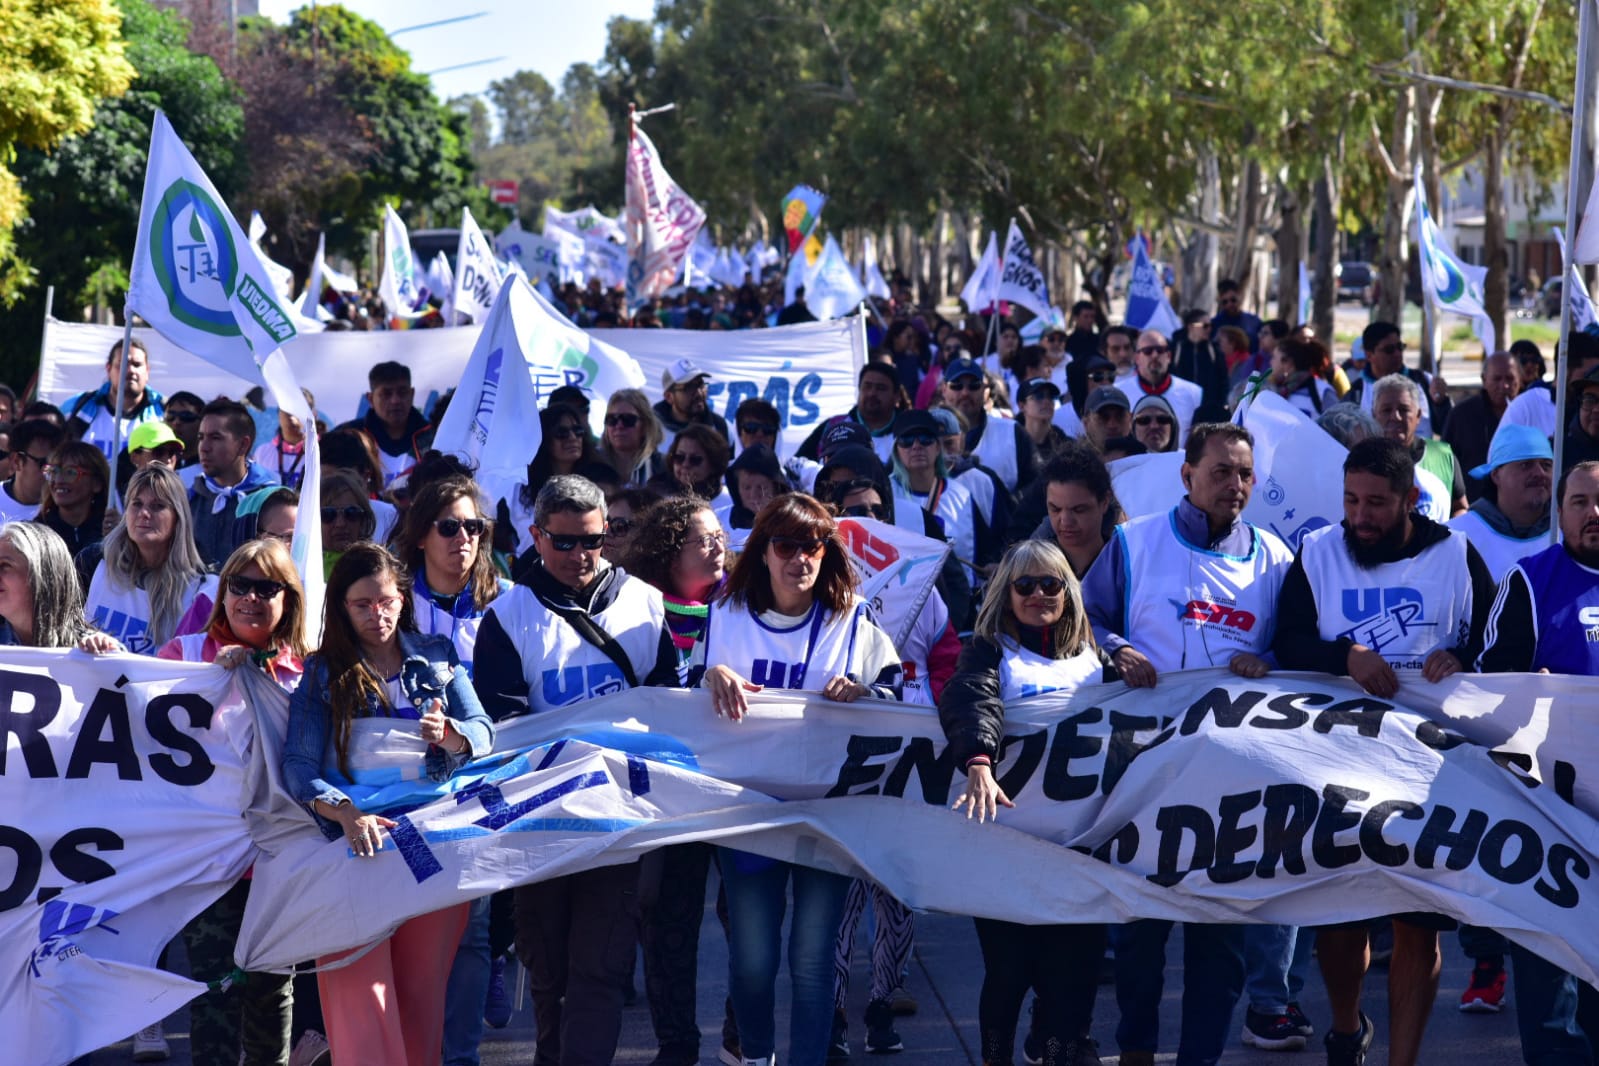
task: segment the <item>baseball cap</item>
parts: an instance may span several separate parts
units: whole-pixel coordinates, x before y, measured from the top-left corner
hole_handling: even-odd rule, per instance
[[[181,449],[182,443],[170,427],[162,420],[156,419],[143,422],[133,428],[128,435],[126,450],[130,453],[140,450],[154,450],[168,444],[177,444]]]
[[[872,434],[866,426],[850,419],[845,418],[828,425],[823,432],[818,447],[819,454],[825,459],[844,447],[854,445],[872,447]]]
[[[940,426],[942,436],[950,436],[962,433],[959,421],[954,411],[944,407],[928,409],[928,412]]]
[[[1017,398],[1018,402],[1023,402],[1035,395],[1046,391],[1050,392],[1056,400],[1060,398],[1060,391],[1053,381],[1047,378],[1033,378],[1022,384],[1018,391]]]
[[[940,423],[929,411],[913,409],[899,412],[895,420],[893,430],[895,438],[913,433],[923,433],[936,437],[945,435]]]
[[[668,389],[685,384],[700,378],[710,379],[711,375],[697,366],[691,359],[681,358],[672,362],[662,375],[662,389]]]
[[[953,381],[961,377],[973,377],[981,381],[986,380],[984,372],[977,362],[965,357],[951,361],[945,368],[942,377],[942,381]]]
[[[1492,439],[1487,462],[1468,471],[1473,478],[1485,479],[1496,469],[1507,464],[1530,459],[1553,460],[1553,453],[1549,440],[1538,430],[1529,425],[1501,425]]]
[[[1088,395],[1084,407],[1084,414],[1091,414],[1110,406],[1117,406],[1130,411],[1130,405],[1127,395],[1120,389],[1113,386],[1102,386],[1095,389]]]

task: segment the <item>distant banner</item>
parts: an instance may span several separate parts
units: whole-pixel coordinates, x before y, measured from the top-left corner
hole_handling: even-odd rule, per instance
[[[1161,919],[1315,925],[1421,909],[1504,932],[1590,983],[1599,978],[1599,928],[1587,922],[1599,847],[1598,739],[1586,723],[1599,683],[1571,677],[1458,675],[1436,686],[1406,672],[1400,701],[1375,700],[1344,679],[1285,672],[1250,681],[1220,670],[1168,674],[1153,691],[1101,685],[1011,703],[996,774],[1016,806],[984,826],[946,809],[965,785],[933,714],[872,699],[845,706],[794,694],[754,694],[747,722],[718,719],[703,692],[643,688],[500,724],[495,750],[442,783],[384,774],[350,790],[356,803],[398,823],[375,861],[355,858],[343,840],[327,841],[283,791],[279,769],[287,695],[254,671],[238,674],[246,699],[228,693],[223,670],[132,658],[6,649],[0,658],[8,752],[0,770],[0,803],[12,814],[0,840],[16,857],[0,890],[0,1009],[18,1062],[61,1064],[165,1016],[200,986],[152,969],[161,946],[254,860],[254,880],[236,959],[246,969],[277,969],[377,940],[410,917],[503,888],[631,859],[663,845],[702,839],[879,882],[913,908],[1034,923]],[[398,722],[362,747],[353,770],[419,760],[425,746],[413,723]],[[1007,876],[972,881],[973,861]]]

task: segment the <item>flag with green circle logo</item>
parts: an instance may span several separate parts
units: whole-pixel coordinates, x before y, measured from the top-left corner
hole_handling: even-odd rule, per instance
[[[1418,224],[1421,259],[1420,268],[1424,292],[1436,308],[1472,318],[1473,330],[1489,355],[1497,350],[1495,330],[1486,312],[1483,287],[1488,268],[1464,263],[1447,247],[1428,209],[1420,167],[1415,172]]]

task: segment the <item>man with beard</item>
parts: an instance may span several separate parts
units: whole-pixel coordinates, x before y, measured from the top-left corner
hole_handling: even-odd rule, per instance
[[[680,431],[692,424],[706,425],[714,429],[731,445],[732,439],[725,418],[708,409],[708,385],[711,375],[697,367],[690,359],[676,359],[664,373],[662,383],[664,398],[653,405],[653,409],[667,431],[663,440],[669,443]]]
[[[1127,395],[1130,408],[1147,395],[1161,395],[1172,408],[1177,420],[1177,440],[1180,448],[1186,440],[1189,430],[1195,424],[1204,395],[1199,384],[1172,375],[1172,349],[1166,338],[1156,330],[1144,330],[1138,336],[1135,351],[1136,374],[1125,380],[1118,380],[1117,385]]]
[[[1436,683],[1476,662],[1494,589],[1484,562],[1464,536],[1413,511],[1418,495],[1410,449],[1396,440],[1372,437],[1352,447],[1344,464],[1344,522],[1319,530],[1306,538],[1283,584],[1274,649],[1281,667],[1350,676],[1368,692],[1384,700],[1394,697],[1402,684]],[[1391,1026],[1389,1063],[1414,1066],[1437,989],[1440,965],[1439,930],[1455,927],[1453,920],[1438,915],[1408,914],[1393,918],[1394,945],[1388,981]],[[1361,985],[1369,962],[1369,925],[1365,921],[1325,928],[1317,934],[1317,952],[1333,1017],[1325,1040],[1329,1066],[1361,1066],[1375,1034],[1373,1024],[1360,1008]]]
[[[1023,427],[1014,419],[988,416],[989,388],[981,366],[969,359],[952,361],[944,370],[942,385],[944,402],[961,413],[967,424],[965,450],[998,475],[1006,490],[1014,496],[1020,487],[1031,484],[1037,473],[1036,448]]]
[[[1553,454],[1547,439],[1532,427],[1513,425],[1495,436],[1486,462],[1470,471],[1471,476],[1487,486],[1487,491],[1464,513],[1448,521],[1450,528],[1465,535],[1482,556],[1493,580],[1498,582],[1516,561],[1545,547],[1549,525],[1550,492],[1553,482]]]

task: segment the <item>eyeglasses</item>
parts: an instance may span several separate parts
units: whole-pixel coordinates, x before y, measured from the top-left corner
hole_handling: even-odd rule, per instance
[[[168,411],[165,416],[165,420],[168,424],[177,423],[187,424],[197,422],[201,419],[200,413],[186,410],[180,411]]]
[[[476,539],[484,533],[486,528],[486,521],[480,518],[460,519],[451,517],[434,521],[432,525],[441,537],[447,540],[453,539],[458,533],[464,530],[470,539]]]
[[[617,516],[607,518],[607,533],[616,536],[624,536],[631,532],[635,524],[633,520],[628,517]]]
[[[46,463],[43,468],[46,479],[53,481],[58,481],[64,484],[71,484],[88,474],[88,470],[80,466],[65,466]]]
[[[672,456],[670,460],[673,466],[686,466],[692,468],[698,468],[705,464],[706,458],[701,454],[691,454],[679,453]]]
[[[1100,383],[1105,383],[1114,382],[1116,376],[1114,371],[1108,370],[1102,370],[1087,373],[1087,380],[1091,382]]]
[[[685,546],[696,545],[703,551],[711,551],[718,548],[725,548],[727,540],[725,532],[719,531],[691,538],[687,541]]]
[[[276,533],[261,531],[258,532],[258,537],[262,539],[271,539],[287,545],[292,544],[293,534],[292,530],[286,532]]]
[[[1585,408],[1599,406],[1599,392],[1593,391],[1584,391],[1579,402],[1579,406]]]
[[[348,613],[352,615],[368,616],[373,615],[388,616],[398,612],[402,606],[403,600],[398,596],[367,600],[348,600],[344,601]]]
[[[550,435],[557,440],[575,439],[583,437],[583,430],[576,426],[570,424],[566,424],[552,429]]]
[[[284,583],[268,579],[254,579],[241,576],[234,576],[227,579],[226,584],[228,591],[235,596],[243,598],[253,594],[259,599],[265,601],[273,599],[283,592],[286,587]]]
[[[896,438],[897,446],[908,448],[919,446],[924,447],[932,446],[937,443],[937,437],[930,434],[906,434]]]
[[[366,513],[363,509],[355,505],[347,505],[341,508],[335,507],[321,507],[320,512],[321,520],[326,523],[336,522],[341,517],[350,522],[357,522],[362,520]]]
[[[952,391],[960,392],[965,391],[976,391],[981,390],[985,383],[963,379],[954,381],[945,381],[945,387]]]
[[[1168,417],[1156,415],[1137,416],[1134,420],[1135,425],[1142,426],[1161,425],[1170,427],[1174,425],[1174,421]]]
[[[1137,354],[1144,355],[1153,355],[1166,354],[1170,352],[1170,347],[1167,345],[1149,345],[1136,348]]]
[[[585,551],[598,551],[605,545],[606,533],[578,535],[556,535],[541,526],[534,527],[545,536],[553,550],[560,552],[570,552],[579,548]]]
[[[886,508],[879,504],[856,504],[844,508],[842,514],[849,517],[868,517],[886,521]]]
[[[797,554],[810,558],[821,555],[827,543],[825,539],[803,539],[775,536],[770,539],[770,545],[780,559],[785,561],[792,560]]]
[[[775,437],[779,429],[778,425],[756,422],[741,422],[738,427],[742,433],[752,436],[764,436]]]
[[[1061,578],[1054,576],[1043,576],[1027,575],[1013,579],[1011,585],[1014,591],[1023,596],[1030,596],[1036,591],[1042,592],[1046,596],[1052,597],[1061,593],[1065,586],[1065,582]]]
[[[604,425],[608,428],[622,427],[630,429],[635,427],[640,423],[640,418],[637,414],[629,413],[616,413],[604,415]]]
[[[17,462],[30,461],[44,468],[48,462],[48,456],[41,456],[23,451],[15,451],[11,453]]]

